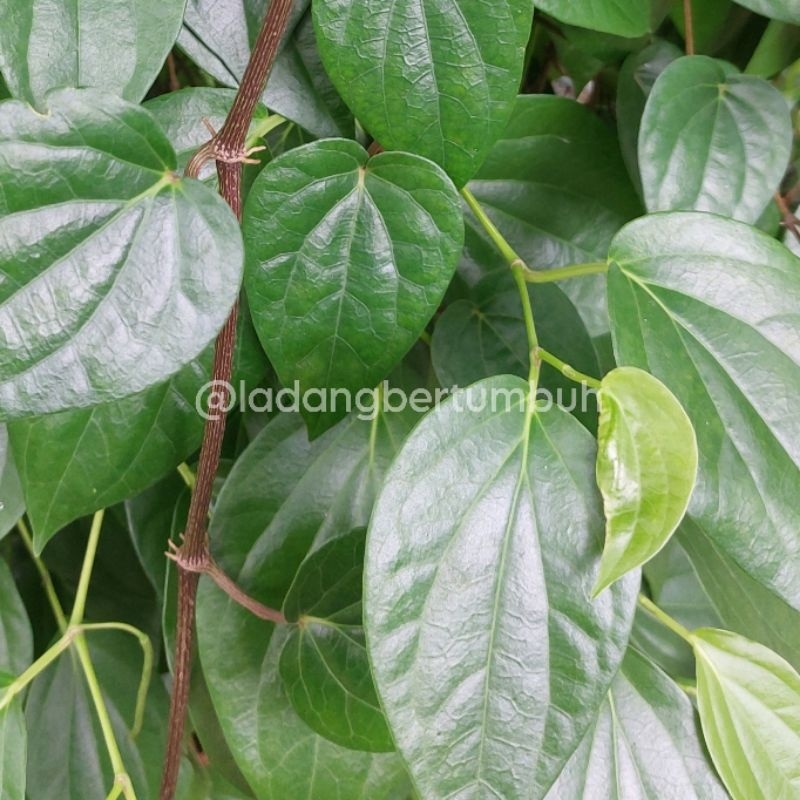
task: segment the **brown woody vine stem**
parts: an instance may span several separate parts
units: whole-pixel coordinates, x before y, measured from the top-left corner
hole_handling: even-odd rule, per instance
[[[178,566],[178,600],[172,692],[167,745],[159,800],[172,800],[176,787],[190,686],[197,587],[200,573],[186,565],[210,563],[206,527],[213,483],[218,467],[225,426],[225,414],[210,414],[205,426],[199,461],[195,490],[192,496],[183,542],[176,555]],[[241,185],[242,166],[250,154],[246,149],[246,137],[255,109],[263,91],[289,20],[293,0],[272,0],[268,9],[232,107],[221,130],[195,154],[187,167],[186,176],[197,177],[202,166],[210,160],[216,161],[220,192],[240,221],[242,214]],[[238,303],[233,309],[216,342],[212,378],[218,386],[230,383],[238,312]],[[225,407],[226,396],[218,407]]]
[[[695,55],[694,22],[693,17],[692,0],[683,0],[684,14],[685,44],[686,55]]]

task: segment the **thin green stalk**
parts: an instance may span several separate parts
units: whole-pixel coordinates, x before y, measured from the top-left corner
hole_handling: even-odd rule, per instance
[[[564,376],[573,381],[586,384],[591,387],[598,390],[601,388],[601,382],[597,379],[576,370],[568,364],[563,361],[543,348],[539,347],[537,351],[538,358],[542,361],[549,364],[559,370]]]
[[[196,484],[196,476],[189,466],[184,462],[178,465],[177,470],[180,476],[189,490],[194,491]]]
[[[518,289],[523,310],[523,314],[527,336],[530,358],[529,381],[531,385],[531,394],[535,395],[538,382],[541,362],[538,356],[539,349],[532,308],[527,286],[523,275],[524,267],[520,265],[516,265],[511,268]]]
[[[31,534],[24,520],[20,519],[17,524],[19,534],[40,576],[48,600],[62,634],[66,632],[68,625],[65,613],[56,593],[52,579],[42,560],[35,551]]]
[[[693,645],[693,637],[690,631],[662,610],[651,600],[644,595],[640,594],[638,598],[639,605],[653,617],[662,624],[689,644]]]
[[[462,196],[471,210],[488,234],[511,268],[519,267],[527,269],[524,261],[514,250],[499,230],[484,211],[480,204],[468,188],[465,187],[460,190]]]
[[[524,272],[524,277],[527,282],[537,284],[546,283],[597,274],[603,274],[608,272],[608,262],[590,262],[589,263],[577,264],[544,270],[533,270],[528,268]]]
[[[69,648],[75,637],[75,631],[69,628],[66,632],[32,664],[6,687],[0,700],[0,711],[7,707],[17,695],[21,693],[30,683],[65,651]]]
[[[80,576],[72,613],[70,619],[70,625],[80,625],[83,620],[91,574],[97,550],[104,514],[104,508],[95,513],[92,521],[83,564]]]

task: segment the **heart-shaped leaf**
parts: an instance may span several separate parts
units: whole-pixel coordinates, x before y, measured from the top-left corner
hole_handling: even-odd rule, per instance
[[[7,418],[36,415],[117,400],[164,381],[204,350],[223,324],[238,293],[243,258],[236,219],[222,199],[200,183],[176,176],[174,151],[150,115],[141,108],[94,90],[65,90],[49,95],[50,114],[42,116],[18,101],[0,104],[0,361],[0,416]]]
[[[641,213],[641,204],[627,176],[626,169],[613,135],[589,109],[569,99],[542,95],[527,95],[519,98],[504,134],[491,150],[483,166],[469,187],[495,224],[529,266],[540,269],[605,259],[613,236],[628,221]],[[602,277],[563,282],[560,287],[574,303],[593,337],[609,333],[604,299],[605,282]],[[470,214],[465,221],[485,240],[486,234]]]
[[[284,613],[289,621],[295,623],[281,653],[279,667],[286,691],[298,715],[314,730],[334,742],[348,748],[376,752],[392,752],[394,746],[374,689],[364,640],[361,596],[366,529],[356,529],[350,533],[327,542],[307,558],[300,567],[284,604]]]
[[[634,649],[629,649],[593,727],[589,730],[579,748],[547,795],[545,800],[566,800],[570,798],[591,798],[595,800],[619,800],[626,798],[641,800],[725,800],[727,795],[708,760],[698,729],[695,711],[685,694],[660,670]]]
[[[494,141],[501,135],[513,106],[522,75],[525,48],[529,38],[533,8],[531,0],[516,0],[512,3],[477,0],[321,0],[312,4],[313,16],[322,57],[344,99],[369,132],[387,149],[412,151],[439,163],[459,187],[474,175]]]
[[[800,794],[800,675],[785,661],[767,648],[730,632],[716,629],[700,629],[694,633],[692,640],[697,660],[698,703],[705,739],[715,764],[734,800],[751,800],[755,798],[793,798]]]
[[[285,387],[298,381],[301,391],[337,388],[354,392],[375,386],[409,350],[437,308],[454,271],[463,241],[463,223],[458,195],[446,175],[430,161],[409,154],[385,153],[370,159],[361,146],[350,140],[325,140],[292,151],[268,164],[255,182],[247,203],[244,222],[247,254],[246,287],[258,336]],[[316,414],[303,408],[313,436],[346,415],[344,402]]]
[[[281,608],[306,557],[328,542],[367,524],[377,489],[388,465],[417,416],[405,414],[379,415],[372,421],[349,418],[310,443],[300,415],[282,414],[268,424],[241,456],[226,481],[212,517],[210,533],[214,555],[229,575],[250,594],[274,608]],[[407,800],[409,784],[400,760],[395,755],[362,753],[342,748],[316,734],[295,712],[278,671],[280,654],[290,633],[289,627],[273,632],[273,626],[250,615],[213,587],[201,588],[198,610],[199,649],[207,681],[223,730],[242,771],[258,797],[293,797],[299,794],[312,800]]]
[[[133,102],[139,102],[153,83],[178,35],[183,17],[185,0],[47,0],[0,0],[0,64],[13,95],[42,109],[50,103],[44,99],[49,90],[61,87],[93,87],[116,93]]]
[[[698,481],[688,510],[698,529],[754,579],[800,611],[800,540],[796,535],[796,499],[800,494],[800,419],[794,411],[794,399],[800,392],[800,261],[776,240],[744,224],[702,213],[674,213],[649,216],[628,225],[615,239],[610,251],[609,308],[618,363],[636,366],[656,376],[674,393],[695,426],[699,453]]]
[[[675,397],[657,378],[637,368],[621,367],[610,372],[603,379],[599,393],[600,415],[598,435],[597,482],[603,496],[606,519],[606,541],[595,591],[600,592],[628,571],[645,563],[664,547],[685,514],[696,479],[698,458],[696,437],[691,422]]]
[[[647,0],[537,0],[536,4],[537,10],[547,13],[562,22],[580,27],[628,38],[642,36],[651,30],[651,2]]]
[[[646,204],[649,211],[685,210],[707,211],[753,223],[757,221],[777,189],[789,162],[792,139],[792,125],[786,102],[777,90],[762,78],[738,74],[726,63],[703,56],[679,58],[666,68],[653,86],[642,119],[639,142],[639,162]]]
[[[597,713],[623,655],[634,612],[638,576],[632,574],[595,601],[589,598],[600,555],[602,522],[594,479],[595,440],[573,417],[559,409],[534,413],[526,381],[502,375],[457,392],[419,423],[389,470],[370,522],[365,568],[365,626],[376,686],[397,744],[425,800],[476,796],[517,797],[542,796],[570,757]]]

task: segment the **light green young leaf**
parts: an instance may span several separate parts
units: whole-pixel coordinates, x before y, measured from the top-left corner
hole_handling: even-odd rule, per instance
[[[0,104],[0,399],[0,417],[8,419],[94,405],[127,397],[169,378],[203,351],[221,328],[238,293],[242,262],[241,240],[236,219],[222,199],[199,182],[177,178],[175,152],[151,116],[141,108],[96,90],[63,90],[49,96],[50,113],[43,117],[19,101]]]
[[[311,6],[322,58],[337,88],[366,129],[387,149],[411,151],[437,162],[459,187],[472,177],[496,139],[501,135],[512,109],[522,75],[525,49],[530,34],[533,4],[530,0],[516,0],[512,3],[484,0],[320,0]]]
[[[800,391],[800,260],[773,238],[747,225],[700,212],[651,215],[628,225],[616,238],[610,250],[609,308],[618,363],[640,367],[658,378],[674,393],[694,425],[699,451],[698,481],[687,512],[701,534],[756,581],[800,611],[800,540],[797,536],[797,499],[800,495],[800,418],[795,410]]]
[[[51,89],[63,87],[90,87],[110,91],[136,103],[142,99],[158,74],[178,35],[183,17],[185,0],[21,0],[0,0],[0,64],[13,95],[43,110],[49,103],[45,97]]]
[[[663,71],[650,93],[642,120],[639,141],[639,163],[646,205],[649,211],[690,210],[712,212],[751,223],[758,220],[777,189],[789,162],[792,139],[792,124],[786,103],[778,91],[762,78],[738,74],[729,64],[703,56],[693,56],[677,59]]]
[[[665,546],[685,514],[696,479],[698,459],[696,438],[692,424],[677,399],[657,378],[637,368],[621,367],[610,372],[603,379],[599,393],[600,415],[598,434],[597,483],[603,495],[606,520],[606,540],[599,574],[594,590],[597,594],[631,569],[641,566]]]
[[[434,163],[407,153],[385,153],[370,159],[359,143],[343,140],[326,140],[293,150],[268,164],[254,183],[246,206],[244,228],[247,247],[246,287],[256,331],[283,384],[290,387],[298,380],[301,390],[347,389],[351,394],[378,384],[410,349],[437,308],[453,274],[463,242],[463,220],[458,196],[449,178]],[[329,407],[316,413],[302,407],[313,437],[346,415],[343,402],[336,411]]]
[[[374,677],[396,744],[407,762],[421,796],[429,800],[459,797],[529,797],[543,794],[569,759],[596,715],[625,651],[634,608],[639,575],[632,574],[595,601],[590,596],[600,555],[602,522],[593,473],[595,440],[573,417],[559,409],[534,414],[528,408],[528,382],[501,375],[455,393],[417,425],[387,474],[370,523],[365,566],[365,628]]]
[[[800,796],[800,676],[788,663],[766,647],[726,631],[706,628],[694,632],[692,639],[697,661],[698,704],[705,738],[715,764],[734,800],[773,800],[777,798],[795,798]]]

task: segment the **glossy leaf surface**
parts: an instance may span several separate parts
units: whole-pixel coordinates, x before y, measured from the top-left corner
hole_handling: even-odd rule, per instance
[[[800,675],[786,662],[767,648],[729,632],[713,629],[701,629],[692,636],[698,667],[698,704],[706,740],[714,761],[734,800],[747,800],[751,798],[794,797],[800,792]]]
[[[660,670],[634,649],[629,649],[594,725],[548,794],[545,800],[563,800],[590,797],[594,800],[724,800],[727,796],[704,750],[694,709],[685,694]]]
[[[452,276],[463,240],[463,224],[457,195],[450,180],[433,163],[409,154],[386,153],[370,159],[360,145],[343,140],[328,140],[299,148],[269,163],[255,183],[246,207],[245,232],[247,247],[246,288],[259,338],[285,387],[299,381],[301,391],[340,388],[354,392],[377,385],[409,350],[436,309]],[[345,416],[341,403],[338,410],[304,411],[313,435]]]
[[[0,795],[6,800],[25,800],[27,751],[27,735],[21,697],[17,697],[7,706],[0,711]],[[0,672],[0,698],[5,687],[10,683],[14,676]]]
[[[597,482],[603,496],[606,519],[606,541],[596,591],[600,591],[631,569],[642,565],[651,558],[666,544],[685,514],[695,483],[698,459],[696,437],[691,423],[676,397],[657,379],[637,368],[620,367],[607,374],[603,379],[599,393],[600,415],[598,436]]]
[[[525,46],[530,32],[533,2],[519,0],[512,3],[483,0],[324,0],[313,4],[314,21],[322,57],[344,99],[372,136],[388,149],[413,151],[438,163],[459,187],[473,176],[508,120],[521,79]]]
[[[537,0],[537,9],[551,15],[558,20],[569,24],[626,37],[642,36],[650,31],[651,21],[651,4],[646,0]]]
[[[33,661],[33,638],[31,627],[25,607],[16,587],[13,574],[5,561],[0,558],[0,672],[16,676],[22,673]]]
[[[198,355],[220,330],[239,289],[242,257],[236,221],[223,200],[199,183],[175,176],[175,153],[152,118],[140,108],[93,90],[67,90],[51,95],[49,116],[41,116],[19,102],[0,105],[0,242],[0,343],[0,415],[6,418],[29,416],[121,399],[165,380]]]
[[[14,526],[25,510],[25,506],[18,474],[9,442],[8,432],[6,426],[0,426],[0,539]]]
[[[752,223],[757,221],[777,189],[789,162],[792,138],[792,126],[785,102],[778,91],[762,78],[737,74],[728,64],[703,56],[679,58],[668,66],[657,80],[648,99],[641,125],[639,144],[639,161],[646,205],[649,211],[689,210],[706,211]]]
[[[800,321],[800,261],[777,241],[746,225],[707,214],[676,213],[650,216],[630,224],[616,238],[610,251],[609,304],[615,348],[620,363],[639,367],[655,375],[675,394],[694,424],[699,448],[698,481],[688,510],[698,529],[749,575],[793,607],[800,610],[800,541],[795,534],[796,499],[800,494],[800,428],[793,407],[800,388],[800,340],[796,334]]]
[[[113,92],[133,102],[140,102],[155,79],[176,39],[182,22],[185,0],[23,0],[0,0],[0,65],[13,95],[43,110],[51,104],[45,97],[49,90],[64,87],[91,87]]]
[[[427,798],[495,796],[520,797],[545,791],[572,754],[597,712],[625,651],[639,577],[633,574],[594,602],[589,598],[601,548],[599,503],[593,481],[594,440],[577,421],[558,408],[545,413],[527,412],[528,383],[502,375],[458,392],[419,423],[388,473],[370,524],[365,569],[365,624],[375,681],[393,733],[421,794]]]

